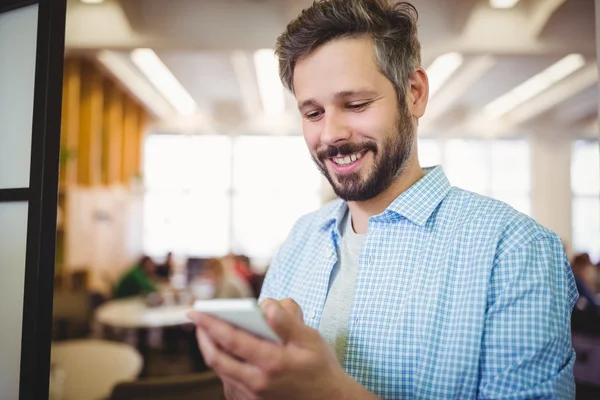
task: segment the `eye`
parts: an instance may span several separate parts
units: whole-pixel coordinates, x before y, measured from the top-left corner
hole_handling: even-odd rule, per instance
[[[361,111],[366,108],[369,104],[370,103],[366,102],[364,103],[354,104],[350,104],[345,107],[353,111]]]
[[[305,113],[304,116],[305,119],[313,121],[317,120],[321,117],[323,113],[319,111],[310,111],[312,112]]]

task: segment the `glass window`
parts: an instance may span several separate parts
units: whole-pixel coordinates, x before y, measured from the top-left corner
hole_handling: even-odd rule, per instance
[[[580,140],[573,143],[571,162],[571,185],[573,196],[572,211],[573,251],[578,252],[587,252],[595,262],[600,261],[600,155],[599,142],[592,140]]]
[[[320,175],[311,157],[303,138],[298,136],[282,137],[256,136],[243,136],[235,139],[233,152],[234,172],[233,188],[237,191],[250,191],[269,190],[275,187],[282,189],[301,189],[316,190],[321,184]]]
[[[492,193],[502,192],[523,193],[528,193],[530,189],[530,178],[531,172],[530,168],[529,145],[527,141],[515,140],[500,140],[492,142],[491,148],[491,189]]]
[[[573,213],[573,249],[577,252],[587,252],[595,263],[600,261],[600,199],[597,197],[576,197],[573,201],[572,211]]]
[[[200,257],[207,257],[218,256],[226,254],[229,248],[230,222],[230,200],[228,194],[216,192],[209,195],[201,192],[161,191],[150,191],[146,193],[144,204],[144,249],[150,256],[163,256],[170,251],[181,254]]]
[[[283,191],[241,194],[235,196],[233,202],[233,226],[234,234],[233,251],[242,253],[267,261],[287,237],[293,226],[299,217],[317,209],[320,205],[320,196],[314,192],[298,192],[290,194]]]
[[[442,149],[439,141],[434,139],[418,139],[418,154],[420,165],[423,167],[430,167],[440,165],[442,164]]]
[[[451,139],[446,142],[444,152],[444,167],[449,180],[452,185],[484,195],[488,194],[490,186],[490,165],[488,155],[488,143],[483,141],[475,140]]]
[[[228,188],[230,184],[231,166],[231,139],[226,136],[194,136],[172,135],[150,135],[146,141],[145,147],[144,166],[145,182],[147,187],[153,189],[171,189],[196,188],[216,190],[223,190]]]
[[[233,251],[243,253],[255,258],[267,261],[282,243],[299,217],[318,208],[321,200],[320,196],[322,181],[321,176],[311,157],[303,138],[299,136],[287,137],[252,136],[241,136],[234,141],[233,208]]]
[[[162,256],[169,251],[190,256],[205,257],[221,256],[232,250],[267,261],[281,244],[299,217],[319,207],[322,179],[312,160],[302,137],[244,136],[233,139],[227,136],[196,136],[152,135],[147,138],[145,146],[145,181],[147,190],[144,209],[144,252],[154,256]]]
[[[146,139],[144,153],[144,178],[146,186],[153,189],[175,189],[183,187],[187,184],[186,165],[185,145],[183,145],[184,140],[181,136],[163,135],[151,135]]]
[[[598,195],[600,192],[600,150],[598,141],[587,141],[581,140],[575,142],[572,149],[571,174],[572,190],[575,195]]]

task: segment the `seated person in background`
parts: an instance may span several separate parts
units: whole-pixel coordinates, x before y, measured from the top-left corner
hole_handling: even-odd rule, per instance
[[[173,255],[170,251],[166,257],[166,258],[165,262],[156,266],[155,270],[155,274],[158,278],[167,279],[170,277],[171,273],[173,270]]]
[[[128,271],[122,276],[114,289],[113,294],[114,298],[123,298],[141,295],[157,291],[157,288],[152,280],[152,276],[155,268],[155,264],[151,258],[147,256],[143,256],[135,266]]]
[[[214,258],[206,260],[203,266],[203,272],[197,277],[192,280],[191,284],[194,295],[199,298],[241,298],[252,297],[252,292],[249,284],[237,276],[230,268],[226,268],[224,263],[218,259]]]
[[[256,274],[252,271],[251,267],[251,263],[249,257],[242,255],[233,255],[233,269],[235,273],[246,281],[250,283]]]
[[[596,268],[591,261],[587,253],[585,253],[576,255],[572,263],[572,268],[575,280],[580,297],[580,303],[582,303],[581,307],[586,308],[598,308],[600,305],[595,297],[595,288],[597,280],[596,272]]]

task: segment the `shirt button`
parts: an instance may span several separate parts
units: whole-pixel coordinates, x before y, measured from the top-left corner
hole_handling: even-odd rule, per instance
[[[308,317],[311,319],[315,319],[316,317],[316,312],[315,310],[311,310],[308,314]]]

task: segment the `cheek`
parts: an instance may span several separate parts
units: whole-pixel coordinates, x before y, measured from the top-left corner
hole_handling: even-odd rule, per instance
[[[318,127],[318,124],[305,121],[304,120],[302,130],[303,128],[303,135],[308,148],[311,152],[315,150],[319,147],[320,143],[320,131]]]
[[[378,141],[382,139],[389,130],[389,126],[385,123],[388,122],[380,116],[366,113],[362,113],[360,114],[355,114],[348,118],[348,125],[352,131],[355,138],[358,140],[366,138],[372,139]]]

